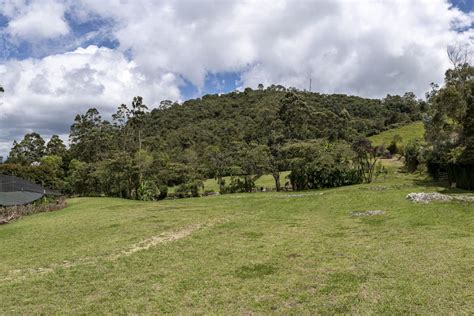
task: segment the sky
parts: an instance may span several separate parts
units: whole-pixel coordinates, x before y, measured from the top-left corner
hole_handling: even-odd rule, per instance
[[[311,77],[313,91],[324,93],[344,93],[376,98],[412,91],[421,98],[428,89],[431,82],[442,84],[445,70],[450,67],[445,48],[453,44],[472,44],[474,40],[474,0],[193,0],[0,0],[0,84],[6,90],[0,97],[0,156],[6,156],[14,139],[20,140],[26,132],[37,131],[47,140],[54,133],[66,139],[75,114],[81,114],[91,107],[97,107],[104,118],[108,118],[121,103],[130,104],[133,96],[141,95],[150,108],[157,107],[162,100],[182,101],[211,93],[222,93],[244,88],[275,84],[307,89]]]

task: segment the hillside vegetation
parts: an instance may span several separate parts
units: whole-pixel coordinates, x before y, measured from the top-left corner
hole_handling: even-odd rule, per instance
[[[59,137],[55,136],[46,144],[38,133],[28,133],[20,142],[14,142],[7,164],[0,166],[0,173],[17,175],[67,193],[88,196],[107,195],[143,200],[155,200],[167,197],[167,187],[178,187],[181,196],[196,195],[205,179],[217,179],[218,187],[214,189],[224,193],[253,191],[268,179],[258,180],[261,175],[270,174],[277,190],[286,183],[284,171],[290,171],[290,185],[295,190],[346,185],[370,180],[364,176],[367,155],[372,155],[374,149],[362,138],[419,120],[426,107],[424,102],[417,100],[413,93],[407,93],[402,96],[388,96],[382,99],[372,99],[340,94],[326,95],[277,86],[255,90],[250,89],[219,95],[208,95],[181,103],[163,101],[158,108],[149,111],[142,97],[135,97],[130,105],[120,104],[111,121],[103,119],[97,109],[90,109],[84,114],[76,115],[70,133],[70,148],[66,148]]]
[[[0,265],[0,314],[60,314],[161,313],[184,314],[251,314],[255,313],[332,314],[425,314],[474,313],[474,233],[474,215],[471,204],[464,202],[434,202],[427,204],[416,204],[405,199],[407,193],[443,190],[417,176],[399,173],[394,162],[387,166],[389,174],[370,183],[325,190],[291,193],[271,192],[154,202],[146,202],[109,198],[75,198],[68,201],[69,207],[62,211],[29,216],[0,228],[0,247],[2,254]],[[351,211],[363,212],[381,209],[385,214],[373,216],[352,216]]]

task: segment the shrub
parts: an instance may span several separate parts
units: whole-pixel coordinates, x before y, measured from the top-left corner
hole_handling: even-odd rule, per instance
[[[358,183],[362,181],[361,175],[352,161],[354,157],[354,153],[348,144],[342,143],[328,143],[319,141],[317,142],[294,144],[288,148],[289,153],[292,157],[290,160],[290,173],[289,178],[294,190],[314,189],[334,187]]]
[[[231,180],[230,184],[228,186],[224,186],[223,192],[220,192],[224,194],[227,193],[237,193],[252,192],[255,188],[256,187],[255,182],[251,177],[247,176],[242,176],[244,177],[232,177]]]
[[[399,154],[403,154],[402,136],[401,138],[401,136],[397,134],[396,136],[395,134],[390,144],[387,148],[387,149],[392,155]]]
[[[195,181],[184,183],[180,185],[176,188],[175,193],[176,197],[180,198],[193,197],[199,197],[200,195],[199,190],[204,188],[203,182],[200,180],[195,180]]]
[[[168,194],[168,186],[164,185],[160,185],[159,187],[159,191],[158,200],[161,200],[166,198]]]
[[[406,168],[408,172],[415,172],[420,164],[421,163],[422,153],[422,147],[419,141],[420,140],[415,139],[415,140],[410,141],[406,146],[404,154],[405,164],[405,168]]]
[[[143,180],[140,184],[137,190],[137,198],[138,200],[147,201],[153,201],[157,199],[159,195],[159,190],[155,183],[151,181]]]

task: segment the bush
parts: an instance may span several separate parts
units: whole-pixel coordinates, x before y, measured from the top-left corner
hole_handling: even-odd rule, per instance
[[[152,201],[161,200],[167,197],[168,193],[168,188],[166,185],[162,185],[158,186],[153,181],[145,180],[139,185],[139,187],[137,190],[137,198],[138,200],[147,201]]]
[[[395,134],[390,144],[387,148],[388,151],[393,155],[398,154],[402,155],[403,153],[402,137],[401,136],[397,134],[396,136]]]
[[[292,156],[290,164],[290,173],[289,178],[294,190],[316,189],[343,186],[362,182],[361,176],[357,168],[352,162],[355,155],[348,144],[340,143],[311,142],[291,146],[289,149]]]
[[[159,187],[159,191],[158,200],[161,200],[166,198],[168,194],[168,186],[166,185],[160,185]]]
[[[252,192],[255,188],[256,187],[255,182],[251,177],[245,176],[243,177],[232,177],[229,185],[224,187],[222,194],[231,193],[237,193]]]
[[[405,166],[408,172],[415,172],[420,164],[422,159],[422,147],[419,141],[417,140],[412,140],[407,144],[404,152]]]
[[[176,197],[180,198],[193,197],[199,197],[200,195],[199,190],[204,188],[203,182],[199,180],[197,180],[190,182],[181,184],[176,188],[175,193]]]
[[[137,190],[137,198],[138,200],[147,201],[152,201],[156,200],[159,194],[159,191],[155,183],[151,181],[143,180],[140,184]]]

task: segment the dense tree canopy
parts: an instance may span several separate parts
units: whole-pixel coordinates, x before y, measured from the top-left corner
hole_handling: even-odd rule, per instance
[[[428,96],[430,106],[427,119],[425,123],[426,131],[426,139],[431,147],[431,155],[430,160],[442,163],[474,163],[474,144],[473,140],[474,136],[473,122],[474,118],[474,68],[467,63],[458,66],[453,69],[447,70],[445,78],[445,86],[441,88],[433,87],[433,91]]]
[[[26,134],[22,140],[18,144],[15,140],[13,146],[9,155],[8,162],[29,165],[33,163],[38,163],[45,154],[45,142],[43,138],[36,132]]]
[[[161,198],[166,195],[166,186],[179,186],[177,193],[183,195],[195,195],[203,180],[214,177],[218,180],[221,192],[243,192],[255,189],[255,180],[264,173],[273,174],[277,190],[281,188],[280,172],[287,170],[292,172],[290,179],[295,189],[325,187],[355,183],[365,179],[358,166],[357,154],[350,145],[356,140],[390,128],[420,119],[423,106],[411,92],[401,96],[388,96],[381,100],[339,94],[329,95],[307,92],[281,86],[260,87],[256,90],[248,89],[220,95],[208,95],[179,104],[166,100],[150,112],[141,97],[135,97],[129,105],[121,104],[110,121],[104,120],[97,109],[93,108],[76,116],[70,130],[68,150],[58,136],[52,136],[47,145],[37,133],[27,134],[21,142],[15,142],[8,161],[29,168],[34,168],[33,163],[48,170],[58,179],[53,185],[66,192],[84,195],[100,194],[130,198],[149,199]],[[223,183],[224,176],[232,176],[231,183]],[[322,165],[328,171],[323,178],[321,172]],[[17,173],[23,169],[15,169]]]

